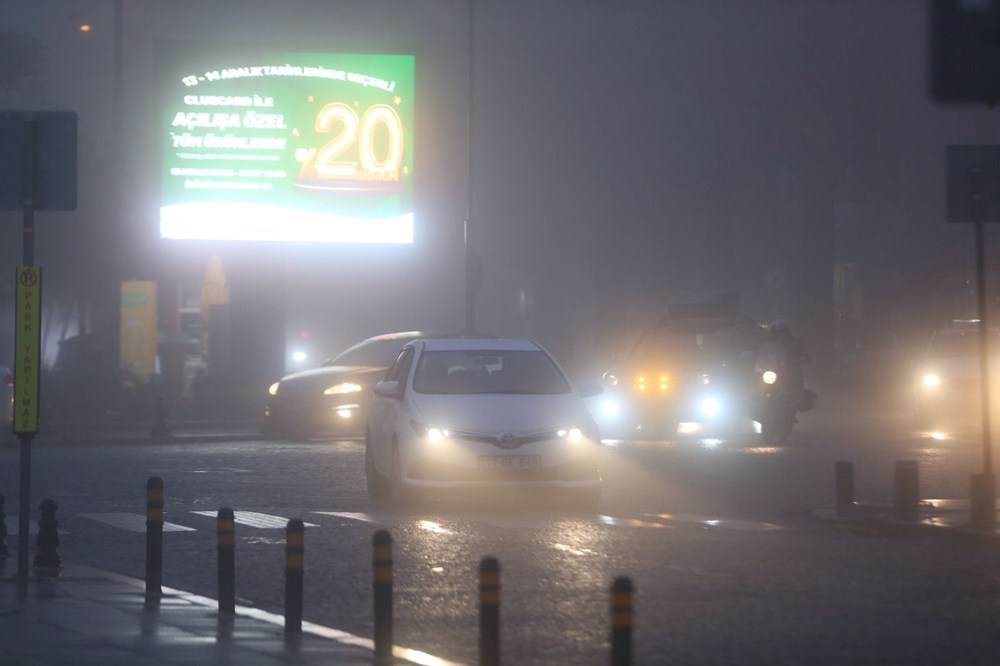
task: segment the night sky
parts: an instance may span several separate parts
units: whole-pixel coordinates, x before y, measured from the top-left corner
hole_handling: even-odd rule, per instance
[[[917,344],[940,322],[966,313],[970,302],[963,282],[972,272],[972,230],[944,220],[944,149],[949,144],[996,142],[996,110],[936,106],[927,95],[927,6],[911,0],[848,1],[476,0],[475,5],[472,141],[472,235],[486,274],[476,306],[480,332],[536,336],[570,367],[586,372],[628,344],[673,301],[707,289],[738,289],[747,313],[761,321],[784,316],[828,362],[881,331],[894,331],[905,344]],[[469,4],[456,0],[376,2],[124,1],[121,125],[115,127],[112,1],[1,0],[3,52],[14,64],[0,81],[0,109],[70,109],[79,112],[80,204],[76,213],[39,213],[36,256],[46,270],[49,362],[59,340],[80,330],[113,331],[116,280],[199,281],[210,254],[223,257],[233,302],[288,331],[307,329],[331,352],[369,334],[418,328],[455,333],[464,327],[463,223],[469,202]],[[399,52],[416,55],[416,243],[401,247],[245,245],[160,241],[157,237],[156,43],[177,39],[258,42],[303,50]],[[0,212],[0,258],[10,269],[20,261],[20,213]],[[1,279],[0,314],[5,332],[12,317],[10,278]]]

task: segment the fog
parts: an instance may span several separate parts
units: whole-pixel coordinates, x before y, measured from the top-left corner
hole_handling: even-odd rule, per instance
[[[366,336],[397,330],[462,331],[466,324],[463,228],[471,200],[471,238],[484,267],[483,289],[474,302],[477,332],[536,337],[579,375],[595,373],[612,353],[621,351],[673,301],[710,289],[737,290],[748,314],[763,322],[786,317],[813,350],[818,368],[835,373],[842,359],[877,335],[891,331],[902,345],[917,345],[941,322],[970,313],[973,230],[944,221],[944,150],[948,144],[989,143],[995,136],[996,110],[937,106],[928,96],[926,5],[908,0],[769,0],[750,3],[715,0],[430,0],[345,2],[123,1],[121,81],[116,89],[113,1],[2,0],[0,109],[69,109],[79,113],[79,208],[73,213],[38,213],[35,262],[45,268],[46,362],[55,364],[60,340],[88,331],[116,356],[118,283],[125,278],[160,282],[161,311],[181,283],[199,283],[210,255],[222,257],[232,300],[247,330],[260,329],[246,349],[247,381],[262,382],[282,366],[284,337],[305,329],[324,356]],[[165,40],[257,42],[288,49],[413,54],[416,58],[415,243],[402,246],[259,244],[164,241],[157,238],[159,177],[156,43]],[[13,267],[21,261],[20,212],[1,212],[0,349],[11,349]]]

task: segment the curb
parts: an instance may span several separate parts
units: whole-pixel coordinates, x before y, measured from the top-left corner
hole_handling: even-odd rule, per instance
[[[153,423],[127,422],[103,422],[59,425],[55,427],[42,427],[32,440],[39,444],[80,445],[100,443],[129,444],[148,444],[249,441],[258,441],[268,438],[261,430],[259,423],[252,421],[181,421],[164,423],[159,430],[155,430]],[[17,443],[18,437],[11,434],[0,437],[0,443]]]
[[[864,535],[877,536],[950,538],[963,541],[990,542],[1000,543],[1000,525],[992,529],[975,527],[970,524],[968,511],[955,510],[951,511],[941,510],[926,502],[921,505],[917,518],[908,520],[894,517],[891,504],[855,504],[853,515],[839,515],[835,507],[821,507],[810,512],[813,518],[842,530]]]

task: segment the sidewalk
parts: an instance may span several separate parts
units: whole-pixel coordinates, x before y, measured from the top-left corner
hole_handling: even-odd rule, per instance
[[[146,608],[144,581],[108,571],[64,563],[54,576],[37,576],[33,569],[29,581],[16,580],[17,560],[14,548],[9,558],[0,560],[0,666],[141,666],[157,664],[225,664],[252,666],[278,664],[375,664],[373,640],[303,620],[301,635],[285,635],[283,616],[251,607],[237,606],[235,616],[219,616],[216,600],[163,586],[163,597],[157,606]],[[246,421],[206,421],[168,422],[169,432],[151,433],[150,424],[135,422],[98,422],[41,434],[35,442],[86,443],[106,441],[142,443],[240,441],[261,439],[258,422]],[[394,660],[380,663],[458,666],[452,662],[415,650],[393,646]]]
[[[283,617],[253,608],[237,606],[235,617],[220,617],[214,600],[165,587],[159,607],[145,608],[143,581],[96,569],[65,565],[55,577],[34,577],[26,582],[7,577],[0,579],[0,664],[7,666],[138,666],[157,664],[228,664],[247,666],[282,664],[373,664],[373,641],[303,621],[303,634],[285,636]],[[395,646],[393,664],[455,665],[425,653]],[[0,573],[8,576],[16,570],[16,560],[0,560]]]
[[[159,424],[136,421],[115,421],[109,420],[50,427],[43,426],[32,440],[42,444],[50,442],[65,444],[111,442],[129,444],[143,443],[192,442],[202,441],[206,442],[251,441],[264,439],[259,422],[251,420],[204,420],[170,421]],[[5,433],[0,436],[0,442],[16,444],[17,438],[11,434]]]

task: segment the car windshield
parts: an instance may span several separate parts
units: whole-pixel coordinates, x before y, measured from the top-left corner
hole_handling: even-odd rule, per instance
[[[325,361],[322,366],[368,366],[389,367],[403,346],[416,338],[406,338],[382,339],[369,339],[356,344],[334,357]]]
[[[562,394],[571,392],[570,384],[560,369],[544,351],[484,350],[428,351],[422,355],[416,368],[413,385],[415,392],[429,394]]]
[[[756,326],[722,327],[706,327],[701,329],[689,326],[660,326],[649,331],[636,343],[629,356],[635,359],[663,359],[680,363],[698,359],[714,358],[719,359],[726,359],[744,349],[755,347],[761,332]]]
[[[939,333],[933,337],[928,353],[928,358],[938,359],[949,358],[972,357],[979,355],[979,336],[977,331],[965,331],[963,332]],[[994,331],[989,335],[990,355],[1000,355],[1000,332]]]

